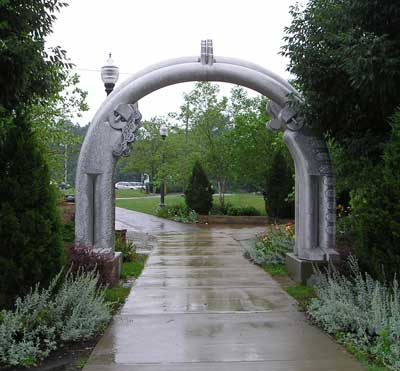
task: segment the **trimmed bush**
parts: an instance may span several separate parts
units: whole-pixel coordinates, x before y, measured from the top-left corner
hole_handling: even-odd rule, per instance
[[[194,165],[188,186],[185,192],[185,200],[188,207],[193,210],[200,214],[204,214],[205,215],[209,213],[212,207],[213,199],[213,192],[212,187],[200,163],[197,161]]]
[[[254,207],[252,206],[248,206],[236,207],[230,206],[227,211],[227,215],[234,216],[259,216],[261,215],[259,211]]]

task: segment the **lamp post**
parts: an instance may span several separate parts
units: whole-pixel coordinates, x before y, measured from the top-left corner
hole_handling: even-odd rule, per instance
[[[166,125],[162,125],[160,128],[160,135],[163,141],[161,156],[161,166],[163,169],[165,160],[164,155],[165,157],[164,150],[165,145],[164,142],[165,140],[168,135],[168,129]],[[165,179],[163,174],[160,190],[160,206],[161,208],[165,207]]]
[[[119,68],[115,65],[110,52],[109,54],[109,58],[107,61],[106,65],[104,65],[101,69],[101,77],[105,87],[105,90],[107,94],[107,97],[113,90],[115,85],[118,80],[119,76]]]

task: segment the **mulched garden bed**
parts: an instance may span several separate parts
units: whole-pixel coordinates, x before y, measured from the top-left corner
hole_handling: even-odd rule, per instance
[[[15,371],[19,370],[30,371],[81,371],[86,361],[99,340],[101,335],[96,338],[80,342],[69,343],[63,344],[63,346],[51,353],[49,357],[43,361],[39,366],[26,368],[20,367],[0,368],[3,371]]]

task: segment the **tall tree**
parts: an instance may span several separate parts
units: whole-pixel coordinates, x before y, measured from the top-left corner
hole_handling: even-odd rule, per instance
[[[287,159],[290,164],[291,159],[283,140],[281,133],[274,133],[266,130],[266,123],[269,119],[266,109],[266,99],[260,96],[253,97],[249,97],[248,93],[241,87],[234,87],[231,91],[229,106],[230,115],[232,119],[234,126],[230,136],[233,149],[232,153],[233,175],[235,181],[237,185],[252,190],[261,191],[265,191],[266,178],[271,169],[273,156],[275,152],[281,152]]]
[[[400,82],[400,2],[391,0],[310,0],[304,9],[297,5],[291,8],[292,23],[286,30],[286,43],[282,53],[290,59],[289,71],[296,76],[296,82],[303,94],[305,103],[300,106],[306,118],[308,124],[328,135],[333,143],[332,147],[340,187],[349,193],[357,239],[355,244],[364,265],[375,277],[382,274],[382,265],[389,276],[395,273],[392,262],[398,260],[400,254],[394,241],[400,233],[398,213],[379,213],[389,218],[384,222],[395,227],[391,233],[382,234],[381,224],[376,222],[376,204],[390,211],[388,200],[392,197],[391,189],[382,187],[382,174],[385,164],[383,155],[392,131],[389,118],[400,104],[398,89]],[[375,237],[380,234],[385,243],[378,243]],[[392,186],[396,186],[400,180],[397,176]]]
[[[76,145],[82,144],[82,136],[78,127],[72,123],[74,119],[81,116],[83,112],[89,110],[86,101],[87,92],[83,91],[79,86],[79,76],[76,74],[66,74],[66,79],[60,82],[59,91],[53,93],[47,98],[31,106],[32,127],[42,151],[51,173],[51,177],[53,181],[59,183],[63,181],[67,183],[74,178],[75,174],[69,174],[68,164],[69,160],[76,151]]]
[[[0,293],[0,306],[9,305],[15,296],[25,293],[29,287],[39,282],[46,284],[60,270],[63,260],[63,249],[60,236],[60,225],[47,167],[32,131],[32,106],[39,103],[60,90],[62,80],[65,76],[65,70],[68,65],[65,61],[65,52],[58,47],[49,50],[45,48],[45,37],[51,33],[55,14],[66,4],[56,0],[18,1],[5,1],[0,4],[1,21],[0,30],[0,68],[2,72],[0,76],[0,176],[2,180],[0,188]]]
[[[185,96],[185,103],[190,105],[192,126],[191,128],[192,134],[196,139],[198,158],[202,163],[213,181],[215,181],[219,196],[221,206],[224,206],[224,198],[232,172],[232,143],[229,138],[232,124],[227,111],[227,105],[228,101],[226,97],[219,98],[219,85],[207,82],[199,82],[191,92]]]

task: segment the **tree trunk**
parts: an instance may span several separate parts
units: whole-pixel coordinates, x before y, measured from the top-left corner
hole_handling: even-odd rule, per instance
[[[219,194],[219,198],[221,209],[224,209],[225,205],[225,183],[226,183],[224,178],[222,179],[217,179],[217,186]]]

